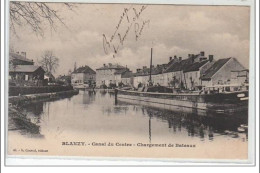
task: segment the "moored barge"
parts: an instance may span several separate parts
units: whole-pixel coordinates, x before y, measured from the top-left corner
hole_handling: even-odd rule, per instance
[[[143,104],[149,106],[154,106],[163,108],[168,109],[176,109],[176,107],[184,108],[188,108],[218,113],[234,113],[240,111],[248,111],[248,90],[226,91],[224,90],[220,92],[218,87],[217,91],[215,86],[213,91],[209,88],[196,92],[171,93],[150,92],[138,91],[120,89],[116,89],[115,93],[116,99],[137,104]],[[223,87],[228,89],[228,86]]]

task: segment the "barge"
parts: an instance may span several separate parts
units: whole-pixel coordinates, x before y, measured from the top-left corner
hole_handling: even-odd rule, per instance
[[[220,92],[218,87],[214,86],[214,90],[210,88],[204,88],[204,90],[196,92],[169,93],[151,92],[139,91],[120,89],[115,89],[115,94],[116,100],[120,100],[126,102],[142,105],[158,107],[170,110],[175,110],[179,108],[181,109],[190,108],[191,110],[195,109],[197,111],[202,111],[227,114],[244,111],[248,112],[248,90],[226,91],[224,90]],[[227,85],[223,88],[229,88]]]

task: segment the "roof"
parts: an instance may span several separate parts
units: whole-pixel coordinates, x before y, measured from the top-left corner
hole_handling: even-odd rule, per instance
[[[201,67],[207,63],[209,61],[207,60],[199,62],[197,62],[192,64],[188,66],[187,67],[184,71],[185,72],[199,71],[200,67]]]
[[[20,60],[29,62],[33,62],[33,60],[28,59],[25,57],[21,55],[16,53],[10,52],[9,55],[9,60],[18,59]]]
[[[71,76],[70,76],[62,75],[64,76],[60,76],[56,79],[59,80],[70,80],[71,78]]]
[[[215,62],[209,69],[205,71],[205,75],[200,78],[203,80],[210,80],[213,75],[217,72],[218,72],[220,68],[228,62],[231,58],[226,58],[224,59],[220,59]]]
[[[164,70],[167,65],[168,64],[164,64],[160,65],[156,65],[158,66],[152,68],[151,75],[153,75],[162,74]],[[143,68],[145,69],[140,69],[140,71],[132,75],[139,76],[146,76],[150,75],[150,68]]]
[[[107,65],[104,64],[104,66],[97,69],[95,70],[100,70],[113,69],[125,69],[126,67],[116,64],[112,64],[110,63]]]
[[[122,78],[128,78],[133,77],[133,73],[130,71],[126,71],[128,72],[123,73],[121,77]]]
[[[96,72],[88,66],[86,65],[81,67],[80,67],[73,72],[74,73],[85,73],[96,74]]]
[[[120,69],[118,70],[113,74],[122,74],[130,70],[127,68],[124,69]]]
[[[151,71],[152,75],[154,75],[161,74],[163,71],[164,69],[165,71],[166,65],[164,64],[156,66],[153,70],[152,68],[152,73]]]
[[[188,59],[184,59],[180,61],[175,62],[173,61],[169,62],[166,70],[164,70],[164,73],[180,71],[188,72],[193,71],[198,71],[200,67],[204,65],[207,61],[208,63],[207,57],[203,56],[200,54],[195,54],[197,55],[191,54],[192,55],[187,58]],[[200,59],[206,59],[202,61]]]
[[[44,71],[41,66],[27,65],[17,65],[16,67],[15,65],[15,69],[12,65],[9,69],[9,72],[34,72],[40,68],[41,69]]]
[[[172,72],[181,71],[187,68],[188,64],[189,65],[191,61],[191,59],[187,58],[189,59],[182,60],[182,61],[171,64],[164,72],[166,73],[168,72]]]

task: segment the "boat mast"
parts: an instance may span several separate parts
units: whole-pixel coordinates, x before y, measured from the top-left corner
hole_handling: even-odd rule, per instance
[[[153,48],[151,48],[151,53],[150,66],[150,72],[149,81],[149,85],[153,84],[152,83],[152,79],[151,75],[152,69],[152,54]]]

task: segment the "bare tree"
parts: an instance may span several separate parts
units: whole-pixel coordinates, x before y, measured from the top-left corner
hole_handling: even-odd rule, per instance
[[[60,15],[58,10],[54,9],[51,5],[53,3],[39,2],[27,2],[11,1],[10,4],[10,12],[9,10],[10,18],[10,30],[14,32],[16,36],[16,28],[17,26],[21,27],[22,26],[27,25],[37,34],[35,35],[39,35],[43,36],[44,34],[44,23],[47,22],[52,30],[56,31],[57,25],[55,24],[59,23],[63,24],[66,28],[66,26],[63,20]],[[72,10],[75,6],[70,3],[61,3],[65,6],[70,10]]]
[[[52,51],[45,51],[41,57],[41,60],[40,58],[39,63],[45,71],[51,73],[55,73],[55,72],[59,66],[59,58],[56,57]]]

